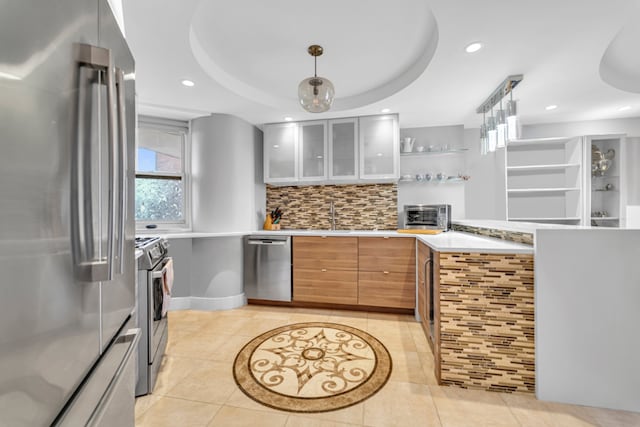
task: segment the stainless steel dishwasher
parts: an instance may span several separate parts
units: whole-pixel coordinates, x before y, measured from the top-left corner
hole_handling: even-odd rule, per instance
[[[292,267],[291,256],[291,236],[254,235],[244,236],[244,292],[248,299],[279,301],[292,301],[291,271]]]

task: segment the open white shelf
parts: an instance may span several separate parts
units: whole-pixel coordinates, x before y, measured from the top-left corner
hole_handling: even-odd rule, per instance
[[[554,194],[561,194],[570,191],[578,191],[581,189],[578,187],[564,187],[560,188],[532,188],[512,189],[508,189],[508,193],[516,195],[520,194],[524,195],[543,194],[547,195]]]
[[[579,217],[558,217],[538,218],[532,217],[528,218],[524,217],[515,218],[511,217],[507,219],[510,221],[518,221],[541,222],[576,222],[582,219]]]
[[[560,171],[570,168],[575,167],[580,167],[580,163],[564,163],[562,164],[542,164],[536,165],[514,166],[508,166],[507,169],[508,172],[516,172],[514,173],[523,172],[523,173],[530,172]]]
[[[582,169],[582,144],[579,138],[559,137],[555,138],[524,139],[508,142],[506,149],[506,180],[507,214],[508,220],[550,223],[571,224],[576,225],[582,223],[582,190],[583,186]]]
[[[565,144],[571,140],[571,137],[554,137],[550,138],[523,139],[509,141],[506,147],[518,149],[519,148],[537,148],[543,146],[560,146]]]

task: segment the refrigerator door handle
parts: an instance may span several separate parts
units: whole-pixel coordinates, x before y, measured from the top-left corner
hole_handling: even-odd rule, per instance
[[[112,58],[110,58],[109,65],[105,72],[106,77],[107,95],[108,136],[109,148],[109,205],[108,234],[109,238],[108,245],[109,268],[107,280],[112,280],[116,272],[116,267],[115,263],[117,246],[116,244],[117,234],[117,228],[116,223],[118,212],[116,193],[118,189],[119,180],[117,174],[117,165],[118,153],[116,116],[115,81],[115,68],[113,65]]]
[[[116,181],[115,162],[117,151],[115,126],[114,81],[114,71],[111,50],[86,44],[75,44],[75,54],[78,65],[78,99],[76,147],[73,153],[72,174],[72,190],[76,192],[76,196],[72,198],[71,211],[71,225],[72,245],[75,273],[79,280],[90,282],[109,280],[113,277],[115,249],[113,244],[114,224],[116,206],[114,193]],[[86,146],[87,132],[86,126],[90,129],[91,114],[85,114],[84,110],[87,94],[82,81],[84,74],[82,69],[94,69],[103,74],[107,88],[107,110],[109,155],[108,178],[109,207],[108,230],[109,241],[107,258],[102,257],[100,253],[95,254],[93,236],[93,210],[91,206],[91,183],[90,150]]]
[[[117,113],[119,151],[117,175],[118,177],[118,196],[117,203],[118,211],[117,226],[118,237],[117,235],[118,249],[117,260],[118,266],[117,270],[118,274],[124,274],[124,252],[125,230],[125,218],[127,206],[126,190],[127,183],[126,174],[129,172],[126,170],[127,160],[127,129],[125,109],[125,89],[124,72],[120,69],[116,67]]]

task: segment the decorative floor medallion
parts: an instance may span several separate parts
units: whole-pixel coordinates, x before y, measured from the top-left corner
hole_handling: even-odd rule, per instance
[[[366,332],[344,325],[320,322],[292,324],[269,331],[251,340],[237,355],[234,364],[234,379],[246,395],[265,405],[279,409],[296,412],[318,412],[335,410],[353,405],[375,394],[388,380],[392,367],[390,354],[381,342]]]

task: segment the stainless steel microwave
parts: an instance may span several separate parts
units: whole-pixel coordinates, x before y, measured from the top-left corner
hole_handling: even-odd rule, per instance
[[[446,204],[442,204],[440,205],[405,205],[403,218],[404,222],[404,228],[409,229],[437,229],[447,231],[451,228],[451,206]]]

